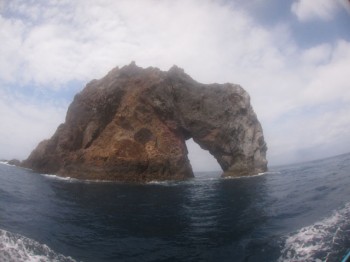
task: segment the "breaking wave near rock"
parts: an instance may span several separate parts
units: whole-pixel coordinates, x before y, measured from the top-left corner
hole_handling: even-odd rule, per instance
[[[37,242],[32,239],[0,229],[0,261],[5,262],[50,262],[73,262],[77,261],[71,258],[56,253],[47,246],[43,244]]]
[[[278,262],[295,261],[339,261],[336,259],[346,253],[346,247],[350,245],[350,242],[347,238],[350,232],[350,226],[349,222],[350,218],[350,203],[347,203],[344,208],[337,210],[330,216],[309,226],[301,228],[299,231],[290,234],[285,241],[285,245],[281,252],[282,254],[278,261]]]

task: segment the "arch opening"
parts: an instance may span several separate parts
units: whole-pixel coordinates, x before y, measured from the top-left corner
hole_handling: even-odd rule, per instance
[[[211,174],[211,176],[220,176],[222,172],[222,170],[219,164],[212,154],[210,154],[209,151],[203,149],[191,138],[187,140],[186,139],[186,144],[188,152],[188,158],[190,161],[192,168],[195,177],[199,177],[206,176]]]

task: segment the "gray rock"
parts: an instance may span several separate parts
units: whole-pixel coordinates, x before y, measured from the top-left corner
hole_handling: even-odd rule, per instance
[[[20,161],[17,159],[12,159],[7,162],[9,165],[20,166],[21,165],[21,161]]]
[[[141,182],[155,180],[179,180],[194,177],[187,155],[185,140],[191,138],[215,157],[224,171],[223,176],[247,176],[267,171],[266,147],[261,126],[250,104],[250,98],[246,91],[238,85],[230,84],[213,84],[207,85],[196,82],[181,69],[175,66],[165,73],[156,68],[140,68],[133,63],[128,66],[113,69],[104,78],[90,82],[81,93],[77,94],[68,110],[65,123],[59,126],[53,137],[40,143],[22,165],[40,172],[56,173],[60,175],[86,179],[99,179]]]

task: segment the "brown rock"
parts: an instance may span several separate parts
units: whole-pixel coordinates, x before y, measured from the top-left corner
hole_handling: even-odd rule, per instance
[[[41,142],[38,146],[22,164],[39,172],[51,173],[83,179],[130,181],[141,182],[155,180],[179,180],[194,177],[187,155],[185,140],[191,138],[216,158],[224,172],[223,176],[240,176],[253,175],[267,170],[266,147],[261,126],[250,104],[250,97],[240,86],[231,84],[218,84],[204,85],[193,80],[181,69],[175,66],[165,73],[156,68],[143,69],[133,63],[120,69],[116,68],[111,71],[102,79],[91,81],[74,99],[68,110],[65,123],[60,125],[51,139]]]

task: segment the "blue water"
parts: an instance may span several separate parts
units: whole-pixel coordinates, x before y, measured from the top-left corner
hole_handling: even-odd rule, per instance
[[[141,185],[101,182],[80,181],[72,179],[62,179],[55,176],[36,174],[28,170],[2,164],[0,166],[0,261],[184,261],[339,261],[350,247],[350,153],[337,157],[301,164],[272,168],[265,174],[251,178],[220,179],[217,172],[196,174],[196,179],[184,182],[169,182]]]

